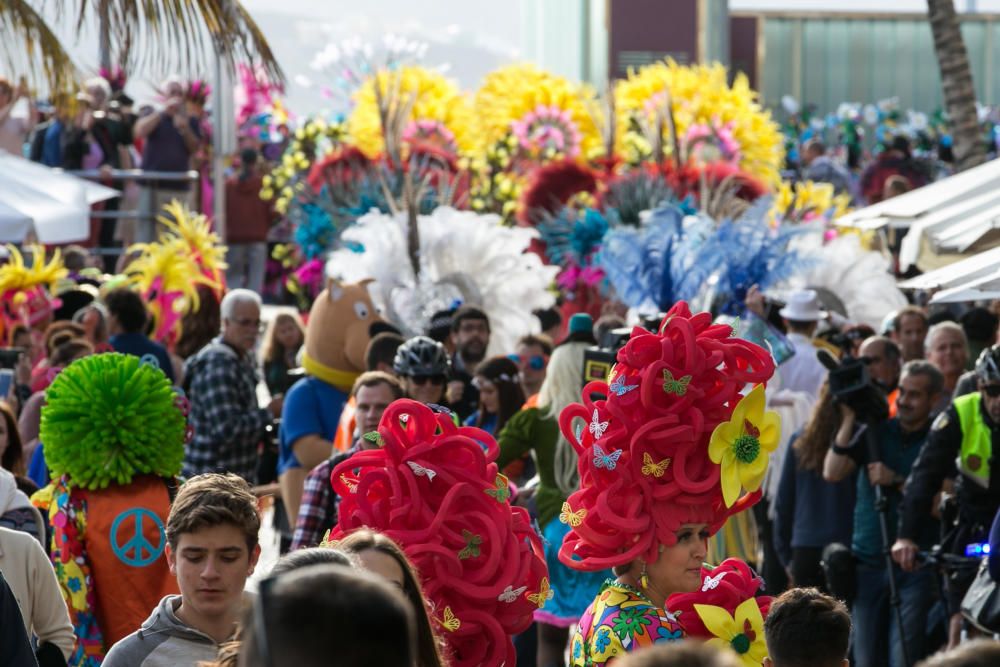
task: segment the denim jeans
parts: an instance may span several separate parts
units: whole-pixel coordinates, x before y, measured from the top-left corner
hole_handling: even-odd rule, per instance
[[[910,667],[927,655],[926,630],[928,614],[936,595],[933,574],[927,570],[907,573],[894,566],[894,574],[901,603],[902,620],[909,664],[904,664],[899,631],[894,609],[890,606],[890,591],[887,571],[884,566],[874,566],[859,562],[857,568],[857,592],[852,611],[853,636],[852,641],[855,667]]]

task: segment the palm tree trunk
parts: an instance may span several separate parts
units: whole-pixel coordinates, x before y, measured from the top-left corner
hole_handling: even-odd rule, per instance
[[[928,0],[928,16],[931,26],[941,76],[945,105],[950,118],[956,167],[960,171],[976,166],[986,161],[987,157],[976,110],[976,94],[967,52],[960,30],[960,23],[952,0]]]

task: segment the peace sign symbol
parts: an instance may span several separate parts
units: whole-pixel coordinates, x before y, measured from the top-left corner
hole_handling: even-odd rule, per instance
[[[160,369],[161,367],[158,359],[153,353],[148,353],[143,355],[140,359],[140,363],[152,366],[155,368]]]
[[[162,554],[165,544],[165,533],[163,523],[157,515],[145,508],[134,508],[123,512],[116,517],[111,527],[110,537],[112,550],[118,559],[127,565],[134,567],[145,567],[152,563]],[[158,544],[154,546],[144,537],[143,526],[144,520],[151,520],[156,526],[159,532]],[[123,524],[134,526],[133,533],[127,540],[121,543],[118,536],[119,530],[123,528]]]

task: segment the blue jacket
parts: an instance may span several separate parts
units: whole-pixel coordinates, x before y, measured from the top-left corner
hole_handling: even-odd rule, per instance
[[[836,541],[850,546],[853,527],[853,517],[856,494],[856,473],[836,483],[825,482],[821,472],[801,469],[798,465],[797,453],[793,448],[794,436],[783,462],[775,504],[773,540],[776,551],[783,564],[787,567],[791,561],[793,548],[806,547],[823,547]]]

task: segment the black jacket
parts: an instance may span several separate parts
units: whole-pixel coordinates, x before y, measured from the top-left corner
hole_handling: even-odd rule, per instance
[[[2,664],[6,667],[37,667],[37,663],[29,641],[20,609],[12,591],[0,572],[0,656]]]
[[[979,523],[987,533],[1000,504],[1000,473],[995,452],[1000,451],[1000,426],[994,424],[979,402],[985,424],[991,428],[993,453],[990,458],[990,481],[987,490],[965,478],[958,470],[956,462],[960,452],[963,435],[958,415],[953,404],[940,414],[933,424],[927,441],[913,467],[905,488],[898,535],[915,541],[920,532],[921,523],[930,515],[932,502],[946,478],[955,479],[958,510],[958,520],[972,530],[970,534],[977,534],[982,531],[974,528]],[[942,526],[947,533],[948,527]]]

